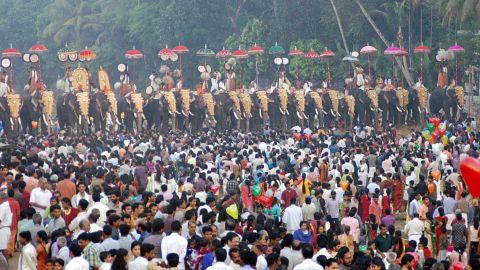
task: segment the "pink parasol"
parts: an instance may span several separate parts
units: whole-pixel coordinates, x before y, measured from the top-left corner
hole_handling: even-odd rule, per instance
[[[297,49],[297,47],[295,47],[294,50],[290,51],[288,55],[291,56],[302,56],[304,55],[303,51]]]
[[[29,50],[30,53],[35,53],[40,54],[47,51],[48,50],[46,46],[42,44],[36,44],[32,46]]]
[[[126,51],[127,52],[123,55],[128,59],[139,59],[143,58],[143,56],[142,52],[138,50],[133,47],[133,49]]]
[[[424,54],[428,54],[430,52],[430,48],[429,47],[422,44],[422,45],[417,46],[414,50],[414,53],[417,54],[422,54],[422,56],[420,58],[420,78],[423,82],[423,56]]]
[[[224,48],[220,51],[216,53],[216,58],[221,58],[225,59],[231,56],[232,54],[230,50],[226,49],[223,47]]]
[[[264,53],[264,49],[260,46],[256,44],[253,45],[255,46],[250,47],[248,51],[248,54],[255,55],[261,54]]]
[[[401,49],[397,47],[392,44],[392,46],[388,47],[384,52],[385,55],[392,55],[392,81],[396,80],[395,79],[395,70],[394,57],[398,55],[397,54],[401,53]]]
[[[400,57],[406,56],[408,55],[408,51],[407,51],[403,48],[401,48],[400,51],[398,51],[395,55],[395,56]]]
[[[448,51],[452,52],[455,54],[460,54],[464,52],[465,50],[464,48],[456,43],[453,46],[449,47]],[[456,69],[455,74],[455,79],[458,84],[460,76],[459,72],[458,67],[460,64],[460,62],[459,57],[456,57],[455,68]]]
[[[375,47],[371,46],[367,43],[367,45],[361,48],[360,53],[361,54],[367,54],[368,67],[369,77],[371,77],[371,67],[370,54],[376,54],[378,51]]]

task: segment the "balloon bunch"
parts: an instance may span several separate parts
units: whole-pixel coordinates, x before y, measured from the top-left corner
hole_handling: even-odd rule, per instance
[[[301,141],[302,139],[302,134],[300,133],[295,133],[294,132],[293,137],[296,141]],[[310,133],[306,133],[304,136],[304,137],[308,143],[309,142],[310,142],[312,138],[312,135]]]
[[[254,200],[265,207],[271,207],[273,202],[273,196],[269,197],[262,195],[262,190],[260,185],[258,184],[257,184],[252,187],[252,193],[254,197]]]
[[[440,142],[444,145],[447,145],[449,141],[449,137],[451,136],[451,132],[446,130],[446,126],[443,122],[442,124],[440,119],[436,117],[431,117],[426,125],[425,129],[421,132],[422,136],[431,144]]]

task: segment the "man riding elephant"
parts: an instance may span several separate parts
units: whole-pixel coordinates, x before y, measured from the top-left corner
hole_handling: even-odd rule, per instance
[[[396,97],[394,89],[395,88],[390,79],[387,84],[378,95],[379,104],[382,114],[382,125],[387,127],[387,124],[395,124],[396,122],[397,111],[396,104]]]

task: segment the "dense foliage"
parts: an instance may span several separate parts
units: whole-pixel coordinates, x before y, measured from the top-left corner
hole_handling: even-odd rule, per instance
[[[148,73],[159,68],[161,61],[157,56],[157,51],[167,45],[172,47],[180,43],[187,45],[191,51],[184,58],[186,84],[190,87],[200,79],[196,67],[202,60],[195,56],[195,51],[207,44],[209,48],[219,51],[223,46],[235,51],[238,47],[245,49],[256,43],[267,49],[276,42],[288,51],[295,46],[304,50],[314,49],[319,51],[326,47],[334,51],[337,57],[331,61],[334,80],[340,83],[349,71],[349,66],[340,61],[347,54],[331,4],[335,4],[344,32],[345,39],[349,50],[358,50],[368,43],[379,48],[379,54],[372,58],[373,64],[383,76],[391,73],[391,59],[381,54],[386,47],[359,8],[359,2],[365,8],[389,43],[400,44],[411,51],[422,41],[432,48],[432,53],[425,57],[427,77],[430,85],[438,67],[434,59],[436,51],[440,48],[445,48],[457,42],[467,49],[463,59],[464,65],[478,65],[478,54],[480,50],[480,36],[473,34],[479,32],[480,0],[269,0],[18,0],[0,0],[0,8],[3,12],[0,21],[0,47],[5,48],[12,45],[24,51],[37,42],[44,43],[50,50],[42,57],[44,73],[48,86],[52,86],[57,76],[63,75],[63,65],[57,61],[56,52],[66,44],[81,49],[87,46],[97,51],[98,59],[88,65],[95,70],[101,65],[111,72],[112,80],[117,78],[116,65],[125,61],[123,53],[134,46],[142,51],[147,57],[138,63],[138,80],[144,83]],[[318,60],[293,59],[290,69],[292,78],[296,65],[301,79],[325,80],[327,65]],[[273,78],[276,70],[272,56],[265,54],[258,58],[261,79],[267,83]],[[255,57],[242,61],[245,83],[255,78]],[[25,83],[25,65],[16,59],[17,87]],[[418,70],[419,57],[413,54],[405,61],[413,70]],[[211,59],[210,63],[217,68],[222,61]],[[366,65],[366,57],[361,57],[361,65]],[[456,30],[464,30],[460,36]]]

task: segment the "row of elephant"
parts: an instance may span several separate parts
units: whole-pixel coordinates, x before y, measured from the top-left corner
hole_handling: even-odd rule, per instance
[[[443,111],[451,121],[456,117],[458,108],[462,108],[464,103],[463,88],[447,89],[435,89],[429,94],[426,88],[420,87],[415,89],[402,89],[387,91],[352,89],[346,95],[335,90],[315,90],[311,91],[297,90],[291,92],[284,89],[277,89],[273,91],[257,91],[252,94],[220,91],[201,94],[186,89],[145,95],[136,92],[123,97],[116,98],[113,92],[64,92],[58,93],[54,104],[52,91],[36,92],[22,96],[18,94],[0,98],[0,119],[7,134],[14,136],[22,132],[31,134],[37,132],[49,133],[57,129],[83,134],[100,130],[138,132],[146,128],[167,132],[173,130],[196,132],[204,128],[214,128],[220,130],[238,129],[248,132],[262,131],[268,124],[272,129],[285,130],[296,125],[313,129],[336,127],[350,128],[354,125],[360,124],[374,126],[391,124],[400,125],[409,122],[414,124],[423,122],[427,113],[435,114]],[[14,95],[16,100],[21,99],[20,108],[12,108],[11,100]],[[58,122],[53,120],[55,108]]]

